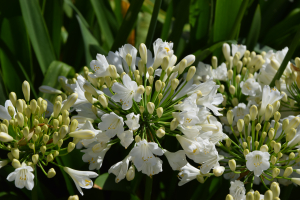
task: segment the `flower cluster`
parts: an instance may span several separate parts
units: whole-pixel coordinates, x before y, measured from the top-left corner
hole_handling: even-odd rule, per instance
[[[14,181],[16,186],[21,189],[25,187],[29,190],[32,190],[34,186],[34,175],[33,171],[37,170],[37,165],[49,179],[56,175],[54,168],[50,168],[47,173],[44,168],[51,164],[55,165],[63,169],[74,181],[80,193],[83,194],[81,188],[92,188],[94,182],[89,178],[94,178],[98,176],[96,172],[83,171],[79,171],[62,166],[55,162],[56,157],[65,156],[75,148],[75,144],[71,142],[66,143],[69,138],[74,138],[74,140],[87,139],[94,138],[95,133],[87,128],[83,128],[77,131],[78,122],[76,119],[70,120],[68,109],[78,100],[78,94],[74,93],[67,98],[63,100],[61,96],[56,97],[56,101],[54,105],[48,101],[41,98],[30,100],[30,87],[28,82],[24,80],[22,88],[25,99],[18,99],[14,92],[10,93],[9,98],[5,103],[5,107],[0,105],[0,118],[2,122],[0,125],[0,149],[7,151],[7,159],[0,160],[0,169],[10,162],[15,169],[15,171],[9,174],[7,178],[8,181]]]

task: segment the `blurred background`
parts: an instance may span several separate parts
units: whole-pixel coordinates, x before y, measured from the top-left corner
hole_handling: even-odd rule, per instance
[[[25,79],[31,84],[32,98],[40,96],[51,99],[49,95],[41,94],[38,90],[38,86],[45,85],[60,88],[56,77],[63,75],[71,78],[77,73],[81,73],[84,66],[89,66],[90,61],[95,58],[97,53],[106,55],[110,51],[116,51],[124,44],[129,43],[137,47],[141,43],[145,43],[149,49],[153,50],[152,43],[158,38],[173,42],[175,53],[179,60],[187,54],[194,54],[196,58],[195,66],[200,60],[209,64],[212,55],[217,55],[220,63],[223,59],[221,49],[223,42],[243,44],[247,46],[248,50],[257,52],[273,50],[280,50],[290,45],[295,34],[300,28],[300,1],[277,0],[147,0],[20,0],[0,0],[0,104],[3,105],[11,91],[15,91],[18,97],[22,96],[21,84]],[[181,187],[177,186],[177,172],[173,172],[167,163],[166,159],[162,158],[164,162],[163,167],[164,172],[153,177],[153,188],[152,199],[224,199],[229,191],[229,181],[222,178],[211,178],[204,185],[194,181]],[[114,148],[107,153],[102,168],[99,172],[100,176],[95,182],[94,189],[83,191],[85,195],[79,199],[143,199],[145,184],[145,176],[137,173],[134,180],[130,182],[124,180],[117,184],[113,181],[116,176],[107,174],[109,167],[117,162],[127,154]],[[67,199],[69,195],[79,194],[71,179],[57,169],[57,176],[51,180],[38,171],[39,199]],[[31,199],[31,192],[25,189],[18,190],[13,183],[6,181],[6,176],[14,169],[7,167],[0,170],[0,199]],[[88,170],[88,164],[83,163],[80,158],[82,154],[78,151],[74,151],[69,155],[58,161],[62,164],[80,170]],[[281,199],[299,199],[296,195],[297,187],[290,185],[282,188]],[[172,143],[164,144],[170,151],[177,149]],[[293,57],[300,55],[300,40]],[[257,186],[262,194],[265,189],[261,186]],[[5,157],[4,152],[0,152],[0,157]]]

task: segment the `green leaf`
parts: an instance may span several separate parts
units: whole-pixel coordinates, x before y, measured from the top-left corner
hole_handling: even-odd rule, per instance
[[[38,61],[40,65],[41,71],[45,74],[47,70],[48,67],[53,60],[55,60],[55,56],[54,52],[48,32],[38,4],[38,1],[27,1],[19,0],[23,17],[31,43],[35,52]]]
[[[183,29],[185,24],[188,23],[189,15],[189,8],[190,0],[181,0],[176,7],[174,11],[175,15],[175,19],[173,27],[172,32],[169,37],[168,40],[173,42],[174,44],[174,45],[173,49],[177,49],[177,47],[179,44],[180,39],[182,35]]]
[[[63,1],[46,1],[44,15],[45,20],[49,33],[51,39],[55,54],[57,58],[59,57],[61,48],[60,49],[61,41],[61,31],[63,23]]]
[[[89,25],[85,19],[82,15],[81,13],[72,2],[71,0],[64,0],[64,3],[72,8],[77,14],[81,20],[85,27],[86,26],[88,29],[89,27]]]
[[[58,61],[53,61],[50,65],[45,75],[42,85],[45,85],[50,86],[54,88],[60,88],[60,85],[58,81],[58,77],[61,76],[66,76],[71,75],[75,73],[74,69],[70,66],[62,62]],[[40,97],[41,96],[46,99],[49,99],[51,102],[51,94],[40,93]]]
[[[112,174],[105,173],[101,175],[94,181],[94,184],[98,186],[103,190],[114,191],[118,191],[131,193],[132,189],[129,183],[126,179],[124,179],[118,183],[115,182],[116,175]]]
[[[145,12],[146,12],[152,15],[154,8],[154,3],[150,0],[145,0],[142,6],[142,11]],[[164,10],[160,9],[157,17],[157,20],[162,23],[165,23],[166,17],[166,12]],[[155,0],[154,2],[156,2]]]
[[[248,36],[246,40],[246,45],[248,50],[251,51],[253,50],[258,40],[260,32],[261,22],[261,16],[260,5],[258,5],[255,12],[253,19]]]
[[[120,47],[125,44],[128,37],[130,33],[133,28],[139,12],[143,4],[143,0],[132,0],[129,8],[123,20],[120,28],[119,29],[112,47],[111,50],[111,51],[115,51]]]
[[[159,12],[161,6],[162,0],[156,0],[154,5],[154,9],[153,10],[151,19],[150,24],[148,31],[148,32],[145,44],[146,46],[150,47],[153,41],[153,38],[156,27],[157,19]]]
[[[289,47],[289,49],[279,68],[272,81],[270,84],[270,87],[274,87],[275,85],[275,81],[280,79],[285,69],[292,57],[294,52],[296,49],[299,43],[298,43],[300,39],[300,27],[299,25],[298,30],[293,39]]]
[[[173,1],[171,0],[168,6],[167,12],[166,15],[165,23],[164,23],[161,35],[161,38],[163,41],[167,39],[169,34],[172,20],[173,12]]]
[[[279,38],[291,33],[293,32],[291,31],[295,31],[295,27],[299,25],[300,11],[300,9],[295,9],[291,14],[279,23],[274,26],[268,31],[264,37],[264,43],[271,43],[274,41],[279,39]]]
[[[107,45],[107,49],[110,49],[112,45],[114,40],[113,35],[109,26],[108,18],[105,14],[105,10],[106,10],[104,3],[104,1],[94,0],[90,0],[97,18],[97,20],[101,30],[102,35],[103,33],[105,44]]]
[[[215,14],[215,18],[213,30],[213,41],[216,42],[227,39],[233,39],[228,37],[231,33],[234,27],[236,18],[237,18],[242,1],[243,0],[217,0],[216,3]]]
[[[145,12],[140,12],[138,16],[136,32],[136,47],[138,50],[140,42],[141,43],[144,43],[146,40],[147,35],[149,28],[150,21],[151,19],[151,15],[149,13]],[[152,47],[150,46],[146,47],[148,48],[148,49]]]
[[[85,51],[86,65],[89,66],[89,63],[96,57],[96,53],[94,53],[94,51],[92,55],[90,48],[94,49],[96,48],[98,52],[97,53],[104,54],[104,55],[108,53],[105,51],[100,47],[98,42],[83,23],[82,22],[80,17],[76,16],[79,23],[80,29],[81,29],[81,33],[83,38]]]

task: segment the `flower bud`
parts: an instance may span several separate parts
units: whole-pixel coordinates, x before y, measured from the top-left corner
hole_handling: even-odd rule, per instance
[[[141,114],[144,113],[145,109],[143,106],[140,106],[139,109]]]
[[[300,122],[300,118],[299,117],[295,117],[289,122],[288,126],[286,126],[284,130],[284,127],[283,130],[287,132],[292,128],[297,128],[299,126]]]
[[[62,138],[61,140],[60,138],[57,143],[57,146],[60,148],[62,146],[63,142]]]
[[[16,107],[17,97],[15,92],[11,92],[9,95],[9,98],[14,107]]]
[[[128,53],[126,56],[125,60],[128,66],[130,67],[132,63],[132,55]]]
[[[161,68],[162,66],[162,70],[166,70],[168,68],[169,64],[169,57],[167,56],[165,56],[162,61]]]
[[[13,137],[8,134],[4,132],[0,132],[0,141],[3,142],[10,142],[14,140]]]
[[[107,108],[108,104],[108,102],[104,94],[102,94],[98,96],[98,99],[101,105],[105,108]]]
[[[200,174],[196,176],[197,181],[201,183],[204,183],[205,181],[203,175]]]
[[[172,131],[176,129],[179,123],[179,121],[175,118],[171,121],[170,126],[170,130]]]
[[[52,153],[51,153],[47,155],[47,162],[52,162],[54,158]]]
[[[246,195],[246,200],[254,200],[254,196],[252,192],[248,192]]]
[[[162,86],[162,82],[159,80],[158,79],[155,83],[155,90],[158,92],[160,92]]]
[[[141,58],[138,62],[138,67],[140,75],[143,76],[145,71],[145,65],[144,67],[145,64]]]
[[[147,70],[147,71],[149,75],[149,76],[153,76],[154,70],[152,67],[149,67]]]
[[[234,200],[234,197],[233,199],[232,195],[229,194],[227,195],[225,200]]]
[[[91,139],[95,137],[95,133],[93,131],[89,130],[80,130],[78,131],[71,132],[70,131],[69,136],[72,137],[83,139]]]
[[[12,161],[12,166],[16,169],[20,167],[21,167],[21,165],[19,161],[20,160],[14,159]]]
[[[1,125],[0,123],[0,132],[8,133],[8,128],[6,124],[2,123]]]
[[[135,140],[135,141],[137,144],[140,140],[141,142],[141,137],[138,135],[136,135]]]
[[[272,173],[272,177],[275,178],[280,174],[280,169],[279,169],[275,167],[274,169],[273,167]]]
[[[257,132],[260,131],[261,127],[261,124],[259,123],[258,122],[255,128]]]
[[[145,65],[147,62],[147,48],[145,44],[143,43],[141,43],[139,47],[139,53],[141,57],[141,59]]]
[[[257,107],[254,105],[252,105],[250,109],[250,115],[251,121],[254,121],[255,120],[258,113]]]
[[[42,146],[41,145],[40,150],[42,153],[43,154],[45,154],[46,150],[46,146]]]
[[[60,101],[56,101],[54,104],[53,109],[53,114],[54,118],[57,118],[61,110],[61,102]]]
[[[236,161],[234,159],[230,159],[232,160],[229,160],[228,164],[231,170],[231,171],[235,171],[236,167]]]
[[[245,125],[247,125],[248,126],[250,122],[250,115],[248,114],[246,115],[245,115],[244,119]]]
[[[90,83],[86,82],[83,86],[84,90],[89,93],[95,96],[96,98],[98,95],[98,94],[95,89]],[[70,106],[71,107],[75,102]]]
[[[151,94],[152,90],[151,86],[146,86],[146,95],[149,96]]]
[[[38,139],[39,138],[37,134],[33,134],[32,139],[35,143]]]
[[[291,178],[291,181],[296,184],[299,185],[300,185],[300,178]]]
[[[12,106],[8,106],[7,110],[10,116],[13,117],[14,117],[15,111],[14,107]]]
[[[30,86],[28,82],[26,81],[24,81],[22,85],[22,89],[24,96],[25,99],[28,103],[30,99]]]
[[[176,78],[172,80],[171,83],[171,89],[174,91],[177,87],[179,83],[179,80]]]
[[[187,66],[187,60],[186,59],[182,59],[179,64],[178,70],[179,68],[178,73],[181,74],[182,74],[185,69]]]
[[[226,146],[229,147],[230,147],[231,143],[232,142],[230,138],[227,138],[226,141]]]
[[[53,178],[56,174],[56,170],[55,172],[54,168],[50,168],[52,169],[49,169],[47,176],[49,178]]]
[[[18,126],[23,127],[24,125],[24,117],[22,113],[18,112],[16,115],[16,119],[18,120]]]
[[[10,151],[7,155],[7,157],[10,158],[8,159],[12,161],[14,158],[11,153]]]
[[[244,120],[243,119],[239,119],[237,123],[237,127],[239,132],[242,132],[243,130],[244,124]]]
[[[191,80],[195,74],[196,70],[195,66],[193,66],[189,68],[186,79],[187,82]]]
[[[68,152],[69,153],[74,150],[75,146],[76,145],[72,142],[69,142],[67,150]]]
[[[268,104],[265,111],[265,121],[270,121],[268,120],[272,117],[273,111],[273,106],[269,104]]]
[[[44,144],[48,144],[47,143],[49,140],[49,135],[45,135],[44,134],[43,139]]]
[[[19,159],[19,149],[17,148],[12,148],[11,150],[11,154],[12,154],[14,158]]]
[[[281,147],[281,143],[276,143],[274,146],[274,151],[276,154],[280,151]]]
[[[247,142],[243,142],[242,145],[243,149],[246,149],[248,145]]]
[[[277,159],[273,154],[271,157],[271,162],[274,166],[276,164],[277,160]]]
[[[36,154],[32,156],[32,162],[36,165],[39,159],[39,155],[37,154]]]
[[[260,151],[264,152],[268,152],[268,146],[267,145],[263,145],[260,147]]]
[[[232,125],[233,121],[233,117],[234,117],[232,110],[229,110],[227,113],[227,118],[229,125]]]
[[[133,165],[131,165],[128,170],[126,174],[126,177],[127,181],[130,181],[134,179],[135,175],[135,169]]]
[[[143,85],[140,85],[137,90],[136,92],[139,94],[143,94],[145,91],[145,89]]]
[[[238,106],[239,102],[237,98],[235,96],[232,100],[233,107],[234,106]]]
[[[214,167],[213,172],[216,177],[222,176],[223,172],[224,174],[225,168],[226,167],[220,166],[216,166],[218,167]]]
[[[228,70],[227,75],[228,79],[231,80],[233,76],[233,72],[230,68],[230,70]]]
[[[291,175],[293,172],[293,168],[291,167],[287,167],[284,172],[283,177],[287,177]]]
[[[151,114],[153,114],[155,107],[154,103],[150,102],[148,102],[147,107],[148,112]]]
[[[234,95],[235,93],[235,87],[232,85],[230,85],[229,90],[230,94]]]
[[[76,101],[78,97],[78,94],[76,93],[74,93],[70,95],[64,104],[61,110],[61,112],[65,110],[67,110],[72,106],[73,106]]]
[[[274,115],[274,119],[276,123],[277,122],[280,120],[281,115],[277,110]]]
[[[260,194],[258,191],[255,191],[254,194],[254,200],[260,200],[261,199]]]
[[[222,49],[223,54],[227,62],[228,61],[230,60],[230,46],[226,43],[224,43]]]
[[[75,119],[73,119],[70,126],[70,132],[74,132],[77,128],[78,126],[78,121]]]
[[[296,132],[296,130],[297,129],[293,128],[289,130],[286,135],[286,140],[289,141],[293,140],[294,136],[295,138]]]
[[[156,134],[158,138],[162,138],[165,134],[165,130],[164,130],[161,128],[159,128],[156,132]]]
[[[264,198],[264,200],[273,200],[273,194],[271,190],[267,190],[265,193]]]
[[[118,79],[118,75],[116,67],[113,65],[109,65],[108,69],[111,76],[111,77],[116,79],[117,77]]]
[[[218,66],[218,60],[216,56],[212,56],[211,62],[212,64],[212,66],[215,70]]]

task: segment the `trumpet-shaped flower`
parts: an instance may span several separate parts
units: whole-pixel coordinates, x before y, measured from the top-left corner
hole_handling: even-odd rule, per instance
[[[260,116],[264,115],[265,110],[268,104],[272,104],[271,105],[278,100],[280,100],[284,95],[279,92],[276,88],[270,89],[271,88],[267,85],[265,85],[263,89],[261,108],[260,107],[259,114]]]
[[[127,156],[126,158],[125,156],[125,159],[117,163],[112,166],[111,167],[108,171],[108,173],[114,173],[112,174],[116,175],[115,182],[117,183],[124,179],[128,170],[129,164],[129,163],[131,160],[131,156]]]
[[[213,74],[213,78],[217,80],[219,80],[226,81],[228,77],[227,76],[227,68],[225,63],[223,63],[215,69],[212,70]]]
[[[159,155],[159,156],[163,155],[163,150],[160,148],[159,148],[157,144],[153,142],[149,142],[149,143],[144,139],[137,143],[136,144],[136,145],[131,151],[129,155],[132,156],[133,161],[138,171],[140,171],[144,168],[149,165],[150,167],[156,165],[158,161],[154,155]]]
[[[96,60],[92,60],[90,63],[90,67],[95,73],[90,76],[94,77],[103,77],[110,76],[109,68],[108,70],[109,65],[104,55],[98,54],[97,53]]]
[[[124,69],[126,73],[129,73],[129,67],[126,61],[126,58],[127,54],[130,54],[132,58],[131,65],[130,67],[132,72],[134,72],[136,69],[135,63],[136,61],[137,49],[133,46],[130,44],[126,44],[120,48],[119,49],[119,53],[122,58],[123,58],[122,61]]]
[[[236,122],[240,119],[244,119],[245,115],[249,114],[249,107],[245,106],[247,105],[243,103],[239,103],[239,104],[232,109],[232,110],[234,117],[234,121]]]
[[[131,108],[133,103],[133,98],[135,102],[140,102],[141,98],[141,94],[137,93],[137,91],[138,87],[136,82],[131,80],[131,79],[126,73],[123,77],[123,84],[117,82],[113,84],[112,89],[116,94],[113,96],[112,97],[113,100],[122,104],[122,109],[127,110]]]
[[[126,131],[125,131],[117,135],[120,140],[121,145],[123,145],[127,150],[127,147],[131,144],[134,139],[133,138],[133,132],[132,130],[128,130]]]
[[[82,157],[83,161],[89,163],[89,170],[93,170],[95,169],[99,170],[101,168],[106,152],[110,149],[111,145],[97,143],[93,146],[86,149],[80,151],[85,153]]]
[[[179,169],[183,167],[188,164],[187,163],[187,162],[184,150],[180,150],[176,152],[173,153],[168,151],[165,148],[164,150],[164,154],[166,157],[170,165],[174,171],[177,170],[181,170]]]
[[[106,135],[111,138],[115,136],[116,134],[120,134],[120,133],[124,132],[124,128],[123,126],[124,124],[123,119],[124,118],[120,117],[113,112],[109,113],[111,114],[105,114],[101,117],[102,123],[101,121],[98,125],[98,128],[101,130],[105,130]]]
[[[242,88],[242,92],[244,95],[253,96],[259,95],[261,92],[261,87],[259,83],[254,80],[256,79],[252,78],[248,78],[245,82],[243,80],[240,84],[241,90]]]
[[[125,122],[129,129],[135,131],[133,130],[137,130],[140,126],[139,121],[140,114],[135,115],[134,113],[131,113],[126,115],[127,120]]]
[[[25,162],[23,162],[21,166],[22,167],[16,168],[14,172],[10,173],[7,178],[8,181],[15,181],[15,183],[16,187],[21,189],[25,187],[29,190],[32,190],[34,186],[34,178],[33,169],[31,166],[27,166]]]
[[[14,107],[11,101],[10,100],[6,100],[5,102],[5,106],[0,105],[0,119],[2,120],[7,119],[5,120],[10,120],[11,118],[11,117],[8,112],[8,106],[12,106],[14,109],[14,117],[16,114],[16,112]]]
[[[270,155],[268,152],[257,151],[253,151],[246,155],[246,161],[247,159],[246,166],[249,171],[254,171],[254,175],[256,176],[260,176],[264,170],[267,170],[270,166],[270,161],[269,163]]]
[[[240,54],[240,58],[243,57],[243,56],[246,51],[246,46],[244,45],[235,44],[231,44],[231,48],[232,56],[233,56],[238,52]]]
[[[198,175],[200,175],[200,170],[194,167],[188,163],[183,167],[181,168],[179,173],[178,176],[179,180],[180,180],[178,184],[178,186],[181,186],[197,178]]]
[[[66,173],[70,175],[74,182],[77,188],[81,195],[83,195],[82,189],[80,188],[88,189],[92,188],[93,184],[93,181],[89,178],[95,178],[99,175],[97,173],[88,171],[80,171],[76,170],[66,167],[63,168]]]
[[[118,74],[122,74],[122,72],[124,72],[122,64],[122,58],[117,50],[115,53],[111,51],[110,52],[109,50],[108,55],[106,58],[109,64],[114,65],[116,67],[117,71]]]
[[[223,98],[222,94],[218,93],[217,92],[217,88],[218,90],[219,86],[214,86],[211,91],[207,96],[202,97],[197,100],[197,105],[200,105],[206,107],[211,110],[215,115],[219,116],[223,115],[218,111],[223,109],[215,106],[220,104],[223,102]]]
[[[234,200],[245,200],[246,198],[245,192],[246,192],[243,182],[242,182],[238,180],[234,180],[236,181],[231,181],[230,183],[231,185],[229,189],[230,190],[230,194],[231,194]]]
[[[160,66],[164,57],[169,56],[167,57],[172,57],[173,53],[173,43],[163,42],[162,39],[158,38],[153,44],[154,55],[154,59],[153,68],[155,69],[159,66]]]

